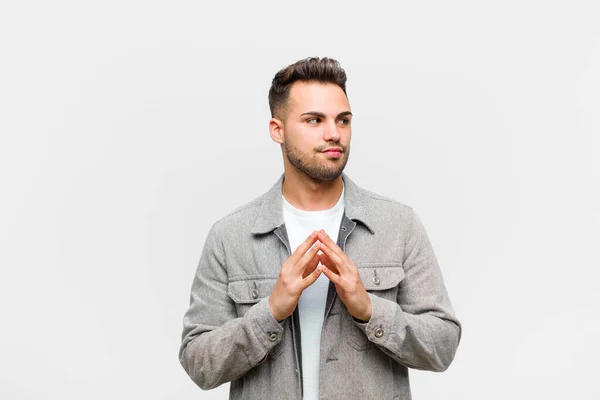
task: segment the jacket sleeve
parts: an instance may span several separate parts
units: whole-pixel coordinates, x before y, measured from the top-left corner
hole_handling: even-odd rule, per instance
[[[430,242],[421,221],[413,212],[412,219],[405,241],[405,251],[403,265],[405,276],[400,283],[396,302],[369,293],[372,304],[372,313],[370,321],[363,323],[355,320],[354,323],[365,333],[369,340],[376,344],[381,350],[397,362],[411,368],[434,371],[445,371],[452,361],[461,338],[462,326],[456,317],[444,284],[440,270]]]
[[[238,317],[235,304],[228,294],[228,277],[223,248],[214,224],[206,239],[191,289],[190,304],[183,320],[182,341],[179,352],[180,363],[191,378],[200,388],[207,390],[241,377],[250,369],[264,361],[270,350],[282,340],[283,327],[272,315],[268,307],[269,297],[264,298],[250,308],[243,317]]]

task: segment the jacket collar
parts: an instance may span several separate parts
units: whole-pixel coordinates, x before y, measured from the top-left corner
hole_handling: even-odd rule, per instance
[[[282,193],[282,184],[285,176],[284,172],[274,185],[264,194],[263,199],[259,213],[254,223],[251,233],[256,234],[263,234],[271,231],[279,227],[284,224]],[[363,223],[373,234],[373,217],[369,214],[371,198],[344,173],[342,173],[342,177],[344,184],[344,211],[345,217]]]

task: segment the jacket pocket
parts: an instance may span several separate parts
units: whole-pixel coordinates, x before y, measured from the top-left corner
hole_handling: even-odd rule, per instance
[[[272,294],[277,278],[265,277],[242,277],[242,278],[231,280],[228,285],[228,295],[235,303],[238,318],[243,317],[248,311],[252,307],[257,303]],[[269,352],[268,359],[277,359],[283,350],[282,344],[285,340],[282,340]]]
[[[378,263],[361,263],[357,264],[358,271],[364,286],[367,292],[385,299],[396,302],[397,298],[399,284],[404,278],[404,270],[401,263],[382,262]],[[347,336],[348,342],[356,351],[364,351],[376,347],[367,337],[365,333],[356,325],[348,313],[347,324],[348,334]]]

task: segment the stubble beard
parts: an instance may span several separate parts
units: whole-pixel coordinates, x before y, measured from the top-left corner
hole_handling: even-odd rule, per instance
[[[325,165],[326,161],[320,161],[316,151],[313,160],[309,159],[309,155],[303,153],[292,144],[284,142],[283,147],[287,158],[296,169],[307,176],[312,180],[316,182],[322,182],[331,181],[339,177],[342,173],[346,165],[349,158],[350,146],[345,147],[343,150],[342,157],[337,160],[332,160],[332,166]],[[334,145],[339,147],[339,144]]]

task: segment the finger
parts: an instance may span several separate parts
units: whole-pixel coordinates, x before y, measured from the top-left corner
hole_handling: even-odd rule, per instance
[[[322,229],[317,232],[319,237],[317,238],[321,240],[321,242],[322,242],[332,247],[337,246],[337,245],[333,240],[325,231],[325,230]]]
[[[341,249],[333,239],[322,229],[317,232],[318,234],[318,238],[321,242],[326,244],[327,245],[333,250],[340,254],[343,254],[343,251]]]
[[[302,278],[303,277],[304,278],[314,271],[317,267],[320,260],[319,254],[315,254],[315,255],[307,264],[303,272]]]
[[[326,254],[322,253],[319,255],[320,262],[335,273],[339,275],[339,272],[336,266],[335,265]]]
[[[321,267],[323,273],[327,276],[327,278],[331,281],[336,285],[340,284],[342,279],[341,278],[340,276],[336,274],[328,268],[324,266]]]
[[[335,266],[338,273],[346,271],[346,267],[343,259],[328,246],[323,243],[322,242],[320,247],[322,251],[330,260]]]
[[[313,231],[305,240],[304,242],[300,244],[290,257],[290,258],[294,263],[301,258],[318,239],[318,231]]]
[[[323,266],[320,266],[316,268],[311,273],[302,280],[302,290],[304,290],[315,282],[321,274]]]
[[[295,264],[295,268],[300,268],[304,270],[317,254],[320,249],[321,243],[317,242],[309,251],[305,253],[299,261]]]
[[[345,256],[345,254],[342,250],[324,230],[320,230],[318,233],[318,239],[323,243],[328,246],[331,251],[337,254],[340,259],[343,260]]]

